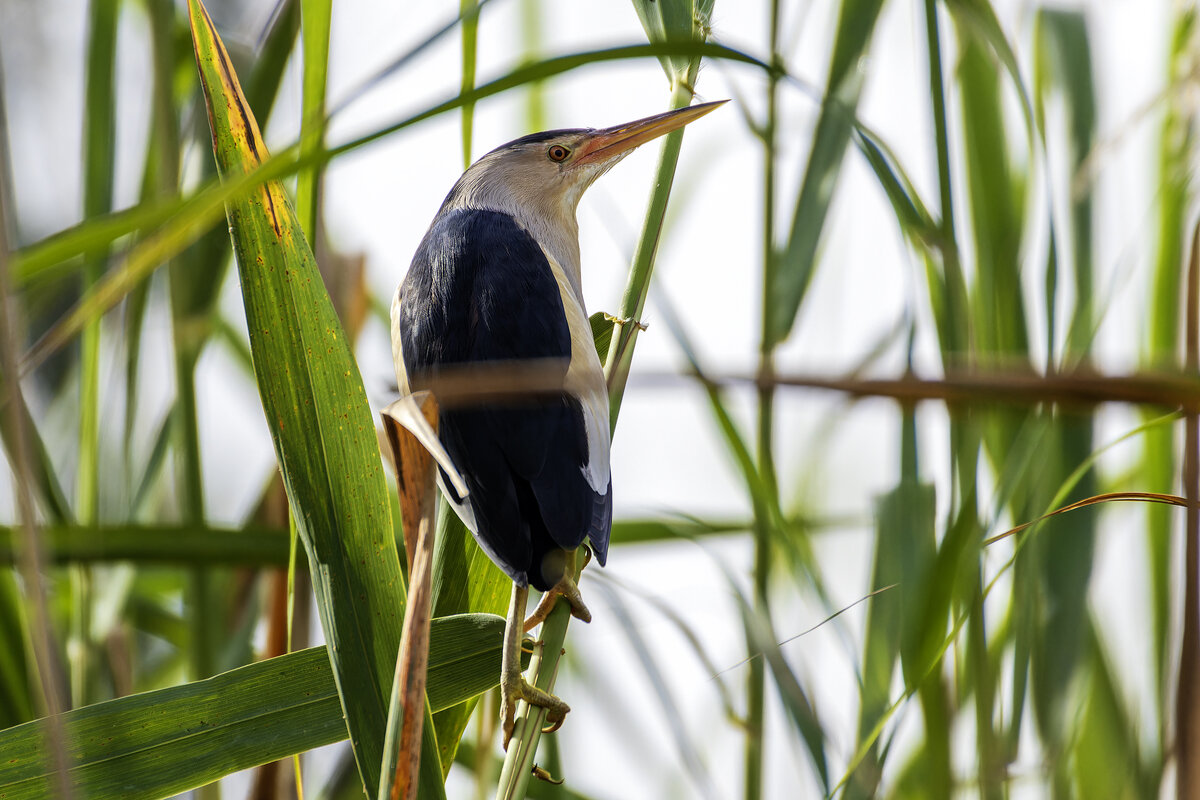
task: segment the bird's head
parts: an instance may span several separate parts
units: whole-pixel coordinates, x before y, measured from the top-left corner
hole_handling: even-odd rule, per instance
[[[726,101],[716,101],[682,108],[624,124],[602,129],[561,129],[532,134],[507,143],[484,155],[465,172],[446,201],[446,206],[492,208],[522,216],[533,214],[546,218],[574,218],[575,210],[584,191],[599,177],[640,145],[677,129],[703,116]]]

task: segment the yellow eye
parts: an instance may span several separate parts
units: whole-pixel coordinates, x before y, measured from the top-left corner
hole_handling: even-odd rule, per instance
[[[562,145],[552,145],[548,151],[548,157],[555,162],[563,162],[570,154],[570,150]]]

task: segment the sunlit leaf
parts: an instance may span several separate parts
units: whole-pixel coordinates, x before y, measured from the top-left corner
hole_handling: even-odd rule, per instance
[[[233,772],[347,738],[347,730],[326,648],[316,647],[246,666],[202,681],[122,698],[68,712],[63,718],[68,744],[68,766],[71,786],[91,797],[162,798],[206,783]],[[434,710],[455,705],[498,684],[504,619],[485,614],[432,620],[427,694]],[[45,732],[39,721],[0,731],[0,796],[8,800],[48,797],[52,766],[45,764]]]
[[[365,786],[377,787],[386,718],[404,603],[403,579],[392,535],[391,508],[374,426],[357,366],[291,204],[279,183],[271,181],[232,199],[227,210],[236,252],[257,383],[291,507],[308,556],[318,608],[359,768]],[[199,2],[189,2],[193,37],[213,135],[214,151],[223,180],[251,173],[266,157],[265,146],[210,19]]]

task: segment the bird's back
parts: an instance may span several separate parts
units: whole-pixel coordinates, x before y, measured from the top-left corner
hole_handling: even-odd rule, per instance
[[[425,377],[441,368],[478,362],[560,358],[564,364],[564,392],[558,396],[514,403],[443,411],[439,420],[441,441],[468,484],[469,497],[459,499],[443,480],[442,489],[490,557],[517,582],[545,590],[562,573],[558,553],[590,540],[601,565],[606,559],[612,508],[608,458],[608,412],[603,379],[583,309],[565,283],[561,269],[517,220],[499,211],[475,209],[443,210],[425,236],[392,305],[393,346],[401,391],[421,389]]]

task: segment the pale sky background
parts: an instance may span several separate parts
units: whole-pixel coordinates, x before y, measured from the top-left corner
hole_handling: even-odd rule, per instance
[[[677,175],[674,215],[657,257],[657,286],[681,312],[703,362],[714,372],[750,373],[757,361],[761,259],[760,150],[733,102],[688,128]],[[1162,90],[1169,0],[1097,0],[1059,6],[1089,7],[1103,155],[1097,206],[1097,296],[1106,312],[1097,350],[1102,369],[1130,368],[1143,341],[1141,323],[1150,238],[1141,221],[1150,218],[1158,115],[1148,109]],[[623,623],[596,576],[582,583],[596,620],[570,632],[571,659],[587,670],[561,675],[557,690],[574,708],[559,736],[571,786],[597,798],[703,797],[622,627]],[[792,336],[779,354],[780,370],[835,374],[846,371],[908,312],[928,321],[927,301],[885,198],[856,151],[850,150],[825,235],[821,267]],[[54,155],[79,152],[85,17],[81,0],[0,0],[0,51],[12,124],[13,176],[26,235],[42,236],[78,220],[78,160]],[[701,394],[689,387],[649,390],[636,375],[677,370],[684,363],[651,298],[613,448],[614,498],[619,519],[677,512],[718,517],[749,516],[742,481],[730,465]],[[849,408],[836,396],[785,391],[778,402],[777,451],[784,497],[855,522],[818,543],[835,603],[847,606],[866,593],[873,499],[896,482],[898,417],[887,401],[866,401]],[[431,217],[463,167],[458,113],[421,124],[334,162],[328,171],[325,216],[336,247],[366,254],[371,287],[389,299]],[[875,37],[860,116],[891,145],[928,202],[937,197],[927,82],[923,3],[888,2]],[[750,544],[746,538],[693,546],[617,548],[604,574],[663,599],[687,619],[717,665],[732,666],[743,658],[741,627],[714,555],[743,576],[749,572]],[[199,373],[208,509],[213,521],[240,521],[274,459],[256,393],[220,351],[209,351]],[[622,593],[633,606],[636,630],[649,644],[702,764],[709,798],[740,796],[743,739],[722,712],[712,678],[662,615]],[[656,163],[656,144],[633,154],[589,190],[579,209],[588,311],[616,310]],[[446,21],[458,4],[341,1],[335,4],[329,105]],[[591,66],[553,79],[546,96],[550,127],[602,127],[665,110],[668,85],[656,60]],[[857,693],[851,653],[858,647],[866,609],[858,607],[831,624],[783,647],[794,668],[812,687],[833,737],[829,744],[831,773],[839,776],[852,752]],[[334,145],[458,92],[460,40],[453,35],[335,117],[328,138]],[[546,55],[644,41],[636,14],[627,2],[545,2]],[[1097,614],[1129,621],[1105,630],[1145,629],[1139,591],[1117,599],[1104,589],[1145,574],[1141,550],[1132,536],[1102,536],[1094,591]],[[122,50],[118,195],[125,204],[135,195],[145,109],[147,53]],[[784,22],[791,72],[821,86],[829,56],[833,2],[792,3]],[[782,89],[780,228],[788,224],[817,109],[809,95]],[[521,57],[517,1],[497,0],[485,9],[479,35],[479,83],[501,73]],[[812,783],[802,746],[783,720],[772,716],[768,737],[768,797],[788,797]],[[718,0],[713,24],[716,41],[758,55],[765,54],[767,4]],[[521,93],[510,93],[477,106],[473,157],[526,132]],[[762,76],[748,67],[708,63],[697,85],[701,100],[744,97],[754,115],[762,112]],[[393,376],[386,329],[372,322],[361,337],[360,365],[374,409],[386,404]],[[939,408],[920,411],[924,477],[945,487],[945,430]],[[821,621],[826,612],[803,593],[781,591],[777,632],[790,637]],[[1031,3],[994,2],[1029,80]],[[267,140],[277,148],[295,140],[300,75],[294,63]],[[170,390],[169,320],[148,319],[148,365],[160,364],[165,379],[147,395],[163,403]],[[1121,410],[1102,413],[1098,444],[1130,428],[1133,415]],[[936,344],[927,324],[917,346],[918,369],[936,375]],[[1118,667],[1149,698],[1149,678],[1117,647]],[[733,394],[742,430],[754,431],[750,393]],[[896,342],[876,372],[891,376],[902,368],[902,343]],[[27,37],[5,36],[4,27],[33,13],[38,22]],[[42,50],[52,53],[57,69],[40,75],[26,68]],[[241,319],[240,299],[231,280],[223,302],[229,318]],[[0,481],[0,517],[12,518],[9,480]],[[139,10],[123,20],[122,36],[145,29]],[[744,668],[723,674],[740,700]],[[247,30],[261,29],[267,11],[247,10]],[[48,419],[71,425],[72,408],[55,408]],[[1132,451],[1125,447],[1103,462],[1118,467]],[[452,774],[450,797],[466,796],[463,784]],[[1031,241],[1029,262],[1040,264],[1040,243]],[[1117,509],[1110,522],[1141,519]],[[1041,281],[1040,269],[1030,268],[1030,287]]]

